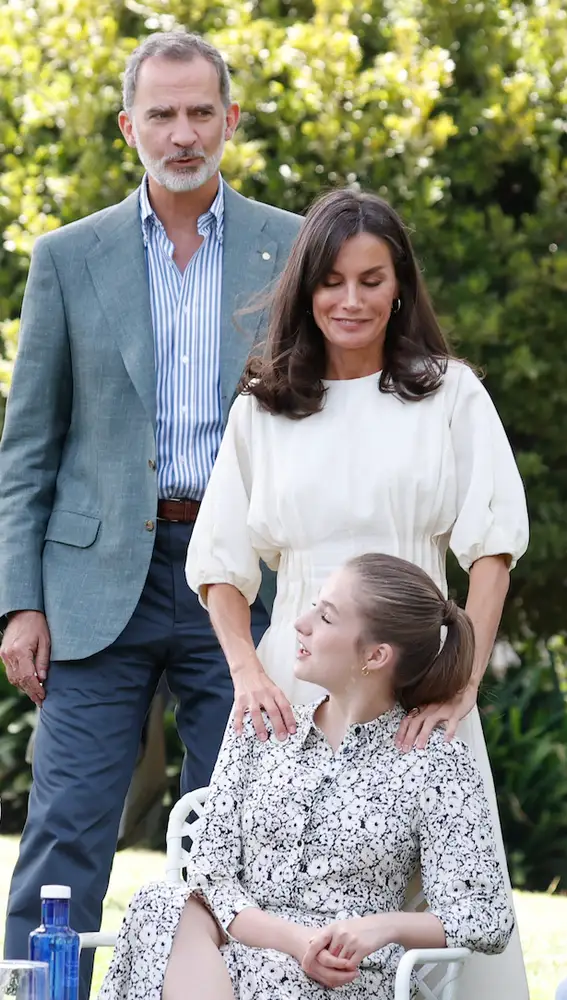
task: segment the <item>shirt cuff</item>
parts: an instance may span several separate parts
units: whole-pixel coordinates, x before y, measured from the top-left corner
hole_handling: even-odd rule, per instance
[[[233,940],[227,929],[237,915],[244,909],[249,907],[258,908],[257,902],[245,892],[237,879],[213,885],[206,875],[196,875],[188,879],[188,887],[195,892],[201,898],[217,922],[227,940]]]

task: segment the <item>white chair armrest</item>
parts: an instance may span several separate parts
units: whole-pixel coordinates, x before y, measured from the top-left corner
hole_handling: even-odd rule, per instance
[[[434,990],[429,987],[425,983],[421,983],[420,989],[423,996],[428,1000],[454,1000],[456,996],[456,982],[462,970],[464,963],[472,953],[468,948],[441,948],[439,949],[411,949],[404,954],[399,964],[396,977],[394,1000],[409,1000],[410,996],[411,975],[416,965],[443,963],[448,966],[446,974]]]
[[[80,942],[80,949],[92,949],[100,947],[115,947],[117,938],[117,932],[106,932],[100,931],[98,932],[88,932],[79,934]]]

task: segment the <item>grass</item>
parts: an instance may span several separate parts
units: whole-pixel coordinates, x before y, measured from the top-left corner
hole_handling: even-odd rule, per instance
[[[515,892],[514,897],[530,987],[530,1000],[553,1000],[558,982],[567,975],[567,950],[565,945],[567,922],[567,897],[532,893]],[[104,910],[103,925],[104,930],[114,930],[119,928],[124,910],[134,891],[145,882],[164,876],[164,855],[158,852],[129,850],[119,853],[116,857]],[[17,838],[2,836],[0,840],[0,939],[3,932],[4,916],[10,877],[17,853]],[[110,959],[110,949],[101,949],[97,952],[93,985],[93,997],[98,991]]]

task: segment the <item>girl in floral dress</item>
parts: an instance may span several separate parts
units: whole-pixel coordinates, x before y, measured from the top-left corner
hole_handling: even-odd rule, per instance
[[[314,607],[296,622],[298,642],[295,675],[325,688],[329,694],[296,709],[296,733],[280,741],[271,730],[267,742],[258,741],[250,721],[239,736],[229,723],[212,780],[204,820],[192,849],[186,884],[153,883],[138,892],[130,905],[99,1000],[294,1000],[325,1000],[331,987],[345,1000],[392,1000],[397,965],[404,948],[462,946],[491,955],[505,950],[514,922],[496,849],[482,779],[468,746],[436,729],[425,748],[404,753],[396,746],[396,733],[405,717],[449,694],[454,697],[469,683],[474,657],[474,631],[470,620],[419,567],[395,557],[369,553],[351,560],[324,583]],[[429,911],[401,912],[407,886],[420,868]]]

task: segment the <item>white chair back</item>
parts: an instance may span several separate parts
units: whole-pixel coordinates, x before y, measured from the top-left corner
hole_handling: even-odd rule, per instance
[[[201,824],[204,807],[208,793],[208,788],[204,787],[188,793],[181,798],[172,809],[169,817],[166,838],[166,881],[175,883],[183,882],[183,870],[187,865],[188,853],[183,846],[183,840],[187,839],[192,842]],[[188,820],[191,815],[195,819]]]

